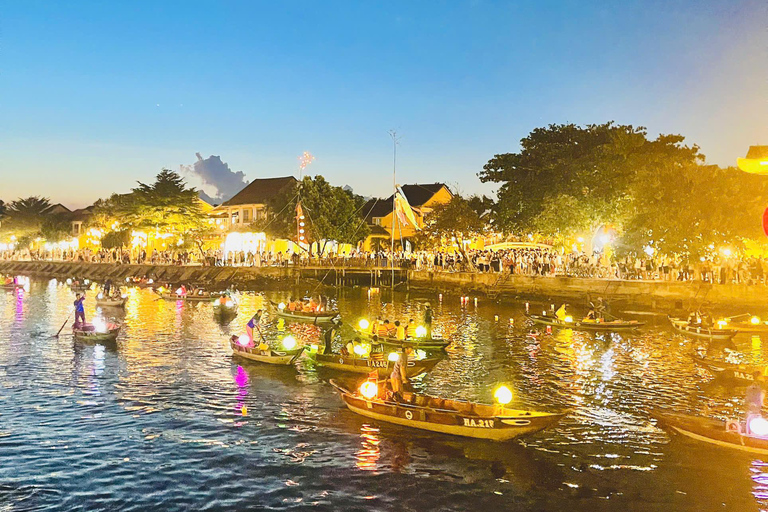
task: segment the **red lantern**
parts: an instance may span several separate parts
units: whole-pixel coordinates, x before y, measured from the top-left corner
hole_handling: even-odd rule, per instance
[[[768,237],[768,209],[767,207],[763,214],[762,223],[764,232]]]

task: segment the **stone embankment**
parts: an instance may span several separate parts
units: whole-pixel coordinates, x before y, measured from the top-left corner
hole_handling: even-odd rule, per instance
[[[696,308],[702,305],[711,305],[721,307],[768,307],[768,285],[724,284],[710,284],[702,282],[681,282],[595,279],[570,277],[540,277],[487,273],[453,273],[420,271],[409,273],[409,283],[411,287],[447,291],[454,290],[458,293],[481,294],[494,298],[557,298],[582,303],[587,299],[593,300],[598,297],[654,309],[673,310]]]
[[[489,273],[409,271],[400,270],[360,268],[272,267],[220,267],[153,265],[127,265],[73,262],[27,261],[0,261],[0,274],[22,275],[63,279],[71,277],[79,277],[102,281],[108,278],[117,283],[129,277],[152,277],[157,283],[187,283],[207,286],[213,289],[235,286],[241,289],[257,290],[318,282],[333,286],[390,286],[394,272],[396,289],[402,290],[406,287],[423,291],[487,296],[494,299],[535,298],[573,300],[576,304],[599,297],[644,307],[672,310],[696,308],[703,304],[727,307],[768,307],[768,286],[736,284],[714,285],[701,282],[678,282],[619,280],[559,277],[537,277]]]

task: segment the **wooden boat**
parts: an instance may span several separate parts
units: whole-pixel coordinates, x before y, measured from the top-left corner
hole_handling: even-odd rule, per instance
[[[609,320],[601,321],[584,319],[570,322],[566,322],[554,316],[529,314],[528,316],[534,323],[561,328],[569,328],[578,330],[597,331],[626,331],[641,328],[646,323],[633,320]]]
[[[309,322],[317,324],[318,323],[328,323],[340,315],[337,311],[317,312],[290,311],[286,308],[283,309],[277,308],[276,313],[277,316],[296,321]]]
[[[391,348],[399,348],[405,345],[415,349],[430,350],[444,350],[451,342],[441,338],[407,338],[404,340],[400,340],[394,337],[378,337],[378,343]],[[363,340],[370,343],[373,337],[370,333],[361,332],[356,330]]]
[[[734,337],[738,331],[734,329],[724,328],[714,328],[692,325],[686,320],[669,316],[669,320],[676,331],[694,338],[718,341],[727,341]]]
[[[758,317],[752,317],[752,318],[742,321],[729,320],[727,324],[728,328],[735,329],[740,333],[755,334],[764,334],[768,333],[768,322],[760,319]],[[754,318],[755,322],[751,321]]]
[[[697,365],[707,370],[716,377],[735,380],[747,385],[754,381],[753,373],[759,371],[765,375],[768,367],[762,367],[753,365],[739,364],[713,360],[701,357],[693,354],[692,358]]]
[[[351,391],[334,380],[329,382],[338,390],[344,402],[351,411],[366,417],[413,428],[460,436],[498,441],[505,441],[540,431],[557,423],[565,414],[511,409],[506,407],[474,403],[445,399],[419,394],[404,392],[402,402],[390,401],[376,397],[370,399],[361,395],[359,391]]]
[[[286,350],[278,351],[270,349],[266,350],[261,350],[257,347],[246,347],[239,344],[237,336],[231,336],[230,343],[234,355],[250,360],[265,363],[277,365],[291,365],[298,359],[305,350],[304,346],[291,350]]]
[[[344,356],[336,353],[328,354],[315,353],[312,356],[318,365],[324,367],[334,370],[361,374],[367,375],[375,369],[381,378],[389,377],[391,373],[395,363],[386,359],[375,359],[350,356]],[[418,360],[416,359],[409,359],[406,370],[407,377],[411,378],[431,370],[440,360],[440,358],[432,357]]]
[[[18,288],[24,287],[20,284],[16,283],[11,283],[9,284],[0,284],[0,290],[11,291],[13,291]]]
[[[77,327],[73,324],[72,330],[74,338],[79,341],[98,342],[115,342],[121,328],[121,324],[111,323],[107,323],[103,329],[98,329],[92,324],[87,323],[77,325]]]
[[[238,310],[238,306],[237,302],[233,299],[228,298],[226,303],[222,304],[219,300],[214,299],[213,304],[213,312],[214,316],[220,318],[224,318],[233,317],[237,315]]]
[[[651,416],[656,420],[659,426],[693,439],[719,446],[759,454],[768,455],[768,438],[746,433],[743,422],[731,421],[727,422],[714,419],[655,410],[651,412]]]
[[[210,301],[221,296],[221,293],[215,293],[209,292],[197,293],[189,292],[184,295],[180,295],[174,292],[163,291],[158,293],[162,299],[173,301],[201,302],[206,301]]]
[[[106,297],[101,293],[97,295],[95,301],[96,305],[104,307],[124,307],[127,299],[127,297]]]

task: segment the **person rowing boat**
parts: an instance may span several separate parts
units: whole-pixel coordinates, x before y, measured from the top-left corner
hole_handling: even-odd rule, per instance
[[[260,334],[259,325],[262,314],[262,310],[260,308],[251,318],[246,325],[246,333],[249,339],[248,347],[252,347],[255,346],[254,337],[253,333],[255,328]]]

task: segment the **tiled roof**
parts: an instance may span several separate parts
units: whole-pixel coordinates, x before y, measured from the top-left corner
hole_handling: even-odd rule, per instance
[[[231,206],[249,204],[266,204],[268,199],[280,193],[287,187],[296,184],[297,180],[292,176],[258,179],[253,180],[244,188],[229,200],[224,202],[221,206]]]

